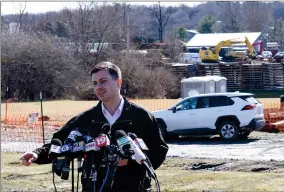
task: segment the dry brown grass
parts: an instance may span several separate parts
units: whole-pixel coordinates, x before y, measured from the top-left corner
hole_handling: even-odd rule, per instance
[[[263,104],[264,108],[278,108],[276,109],[280,108],[280,99],[278,98],[259,98],[258,101],[259,101]]]
[[[201,171],[193,171],[184,169],[190,160],[185,158],[167,158],[161,167],[156,171],[161,187],[161,191],[166,192],[182,192],[189,191],[193,192],[210,191],[216,191],[220,192],[229,191],[248,191],[252,192],[267,191],[284,191],[284,184],[283,173],[267,173],[237,172]],[[51,165],[33,165],[29,167],[25,167],[21,165],[19,159],[21,154],[13,153],[1,153],[1,175],[2,191],[53,191],[52,177],[51,170]],[[71,173],[68,181],[61,180],[59,176],[55,176],[55,180],[58,191],[71,191]],[[75,177],[78,175],[75,172]],[[79,192],[81,185],[80,183]]]
[[[79,101],[63,100],[58,101],[49,101],[43,102],[43,110],[44,114],[54,119],[67,119],[96,105],[98,101]],[[19,116],[27,118],[28,114],[37,112],[40,113],[41,107],[40,102],[21,102],[17,103],[8,103],[8,118],[15,117],[19,117]],[[137,104],[142,106],[149,111],[161,109],[167,109],[180,99],[134,99],[133,102]],[[1,120],[3,121],[5,117],[6,107],[5,103],[1,103]]]
[[[82,101],[60,100],[55,101],[43,101],[43,109],[44,115],[51,117],[54,121],[55,119],[65,121],[81,112],[94,106],[97,104],[97,101]],[[41,105],[40,107],[40,102],[21,102],[17,103],[8,103],[8,118],[19,117],[27,118],[28,114],[36,112],[40,113]],[[166,109],[170,107],[181,99],[131,99],[131,101],[141,106],[150,111]],[[258,99],[264,106],[264,108],[279,108],[280,104],[279,99],[275,98],[267,98],[263,99]],[[6,108],[5,103],[1,103],[1,120],[3,121],[5,117]]]

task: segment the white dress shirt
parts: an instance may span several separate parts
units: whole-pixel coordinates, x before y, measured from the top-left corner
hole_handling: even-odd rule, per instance
[[[124,103],[125,102],[123,98],[121,96],[121,99],[120,104],[118,108],[112,117],[112,115],[111,115],[105,107],[103,103],[102,104],[102,110],[103,114],[107,120],[110,125],[113,125],[115,122],[121,115],[123,109]]]

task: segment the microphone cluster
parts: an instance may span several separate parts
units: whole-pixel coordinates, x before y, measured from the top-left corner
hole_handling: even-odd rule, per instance
[[[95,138],[95,139],[88,135],[83,135],[77,130],[73,131],[72,131],[64,142],[63,146],[62,143],[59,139],[53,139],[51,142],[51,146],[49,154],[52,159],[53,166],[52,167],[53,172],[54,172],[59,176],[61,176],[61,179],[68,180],[69,173],[70,169],[70,161],[75,158],[78,158],[78,169],[82,168],[81,167],[81,160],[84,156],[86,154],[93,151],[94,152],[100,151],[100,149],[109,145],[110,145],[110,141],[106,135],[105,134],[101,134],[101,135]]]
[[[52,159],[52,171],[62,178],[60,179],[68,180],[70,168],[70,161],[73,159],[78,158],[78,171],[83,171],[82,176],[88,180],[88,183],[92,183],[93,191],[95,191],[95,183],[97,179],[97,171],[95,167],[95,153],[100,151],[104,153],[104,159],[102,160],[106,165],[108,169],[104,182],[100,191],[101,191],[104,185],[111,186],[113,178],[119,159],[130,159],[134,160],[139,164],[145,167],[151,177],[156,177],[154,170],[147,156],[143,152],[142,150],[149,150],[143,140],[137,137],[134,133],[130,133],[126,134],[124,131],[120,130],[117,131],[112,134],[112,141],[115,141],[114,144],[110,142],[110,130],[105,127],[103,128],[107,134],[102,133],[97,138],[93,138],[88,134],[82,134],[78,128],[72,131],[62,145],[62,142],[58,139],[53,139],[51,142],[51,146],[49,154]],[[84,172],[84,166],[82,169],[81,162],[82,158],[84,158],[84,161],[90,161],[92,166],[87,169],[89,170]],[[91,156],[91,161],[90,157],[87,160],[87,156],[90,156]],[[111,169],[109,172],[109,167]]]

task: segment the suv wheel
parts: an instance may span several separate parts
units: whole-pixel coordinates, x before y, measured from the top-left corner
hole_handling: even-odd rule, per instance
[[[159,124],[159,129],[160,127],[162,138],[163,136],[164,141],[172,141],[177,139],[178,137],[178,135],[168,134],[168,133],[166,129],[163,125]]]
[[[222,123],[221,124],[218,129],[219,133],[220,136],[222,140],[226,140],[228,141],[235,140],[239,133],[239,130],[235,123],[231,121],[225,121]]]

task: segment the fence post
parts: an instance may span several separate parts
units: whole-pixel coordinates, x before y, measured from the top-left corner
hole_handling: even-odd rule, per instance
[[[7,123],[7,114],[8,110],[7,112],[8,108],[8,90],[9,90],[7,85],[6,94],[6,107],[5,114],[5,118],[4,122]]]
[[[281,95],[280,98],[280,109],[284,109],[284,95]]]
[[[44,128],[44,124],[43,109],[42,103],[43,97],[42,96],[42,92],[40,90],[40,95],[41,109],[41,114],[42,128],[42,132],[43,144],[45,144]]]

